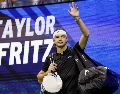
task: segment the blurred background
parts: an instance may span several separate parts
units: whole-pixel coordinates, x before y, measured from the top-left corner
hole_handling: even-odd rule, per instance
[[[0,4],[0,8],[6,8],[15,7],[26,6],[33,5],[46,4],[55,3],[64,2],[73,1],[77,1],[75,0],[1,0]]]
[[[116,73],[120,75],[120,0],[83,0],[77,2],[80,12],[80,15],[82,19],[85,23],[90,31],[90,36],[85,51],[90,57],[104,65]],[[28,7],[13,8],[0,9],[0,20],[3,20],[3,24],[0,24],[0,36],[1,36],[5,26],[8,19],[12,19],[11,20],[13,24],[13,30],[15,34],[16,32],[16,26],[15,19],[30,18],[32,19],[31,26],[30,24],[31,30],[35,31],[34,30],[34,23],[39,16],[43,16],[46,20],[47,16],[53,15],[55,18],[55,28],[58,27],[62,27],[66,29],[68,34],[69,39],[68,44],[69,46],[73,47],[76,42],[78,41],[81,34],[80,30],[78,26],[72,17],[68,14],[69,5],[71,2],[55,4],[50,4],[38,6],[39,5],[31,6],[28,5],[32,5],[32,0],[26,1],[28,0],[21,0],[19,1],[13,1],[16,3],[12,3],[12,7],[24,6],[28,6]],[[40,85],[37,81],[36,75],[40,70],[43,63],[42,58],[46,50],[47,45],[41,45],[39,51],[38,59],[39,58],[37,63],[33,63],[33,47],[29,47],[29,63],[27,64],[17,64],[14,61],[14,65],[10,66],[9,64],[9,60],[10,52],[8,48],[7,52],[7,56],[2,57],[2,63],[0,67],[0,94],[40,94]],[[44,35],[44,34],[40,36],[35,35],[31,37],[23,36],[19,38],[12,38],[0,39],[0,43],[4,43],[19,42],[23,43],[26,41],[36,40],[51,39],[52,35],[53,34]],[[120,85],[119,87],[114,94],[120,94]],[[21,61],[23,56],[23,55],[23,51],[21,54]],[[24,26],[23,31],[27,30]],[[11,6],[11,2],[9,2],[8,5],[10,4]]]

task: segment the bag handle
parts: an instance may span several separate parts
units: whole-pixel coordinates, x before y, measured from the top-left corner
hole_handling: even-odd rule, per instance
[[[73,54],[74,60],[79,70],[80,71],[84,69],[84,67],[78,56],[77,57],[75,50],[74,52],[74,48],[73,50],[71,49],[70,49]]]
[[[54,59],[54,54],[52,53],[50,57],[50,62],[53,64],[55,64]],[[58,77],[56,76],[58,75],[56,71],[53,72],[52,70],[53,77],[54,76]]]
[[[50,62],[53,63],[54,63],[54,59],[53,52],[50,57]]]
[[[84,67],[82,63],[78,57],[78,56],[74,54],[75,63],[76,63],[79,70],[80,71],[84,69]]]

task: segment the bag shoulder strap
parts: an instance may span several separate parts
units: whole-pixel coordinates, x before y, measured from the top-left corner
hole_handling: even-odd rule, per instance
[[[95,67],[100,66],[100,64],[94,60],[89,57],[85,52],[80,52],[79,49],[75,48],[74,49],[79,58],[81,58],[82,62],[82,63],[85,67],[86,68]]]
[[[75,49],[70,49],[73,55],[74,60],[79,70],[80,71],[84,69],[84,67],[78,56],[77,56],[75,51],[73,50]]]

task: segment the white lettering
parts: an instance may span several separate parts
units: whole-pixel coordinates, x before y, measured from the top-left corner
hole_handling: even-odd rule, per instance
[[[34,32],[30,30],[30,26],[31,18],[27,18],[26,23],[26,31],[25,36],[33,36],[34,34]]]
[[[15,19],[16,24],[18,32],[17,33],[17,37],[21,37],[21,34],[23,26],[25,23],[26,18],[22,18],[21,22],[20,23],[20,19]]]
[[[2,51],[4,50],[2,49],[9,48],[10,44],[11,43],[0,43],[0,66],[1,64],[2,56],[6,56],[6,51]]]
[[[46,34],[51,34],[48,32],[52,31],[51,32],[52,35],[54,31],[55,18],[54,16],[47,16],[46,27]]]
[[[53,40],[51,39],[45,39],[44,42],[44,44],[48,44],[48,46],[43,56],[42,61],[43,62],[45,62],[46,57],[47,57],[50,52],[53,45]]]
[[[38,56],[39,46],[43,44],[43,40],[33,40],[35,41],[31,41],[31,46],[35,46],[34,47],[33,59],[33,63],[37,63],[38,61]]]
[[[40,17],[37,18],[35,24],[35,31],[37,35],[42,35],[44,33],[45,27],[45,22],[44,18],[40,16]],[[41,22],[41,25],[40,24]],[[40,28],[41,27],[41,30]]]
[[[16,64],[21,64],[20,53],[21,55],[22,49],[22,44],[19,42],[12,42],[11,45],[10,50],[10,54],[9,65],[13,65],[14,63],[14,59],[16,59]]]
[[[28,62],[29,49],[29,41],[25,41],[24,48],[24,53],[23,60],[23,64],[27,64]]]
[[[2,36],[2,38],[6,38],[7,34],[9,37],[9,38],[13,38],[13,34],[12,25],[12,21],[11,20],[7,20],[4,30]]]

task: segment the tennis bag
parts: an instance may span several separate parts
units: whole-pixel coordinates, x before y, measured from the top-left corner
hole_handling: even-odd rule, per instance
[[[105,67],[99,63],[91,59],[86,53],[79,51],[79,49],[74,49],[74,53],[75,53],[74,55],[75,61],[78,67],[80,72],[78,80],[78,86],[80,90],[81,90],[83,94],[111,94],[117,90],[119,86],[118,80],[119,82],[118,78],[117,74],[116,74],[112,71],[110,70],[106,67]],[[80,69],[81,63],[84,68],[81,71]]]

